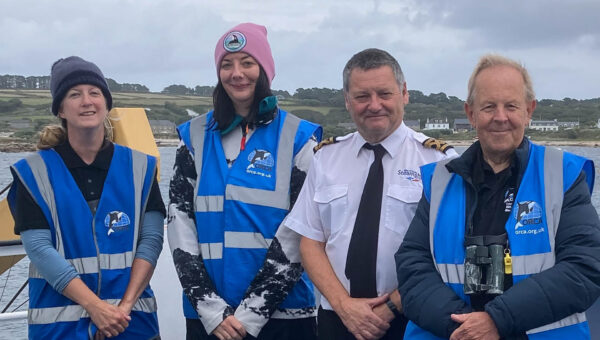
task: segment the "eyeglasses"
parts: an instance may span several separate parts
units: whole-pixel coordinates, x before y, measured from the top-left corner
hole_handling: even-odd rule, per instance
[[[382,91],[376,92],[362,92],[355,94],[351,96],[351,100],[357,103],[362,104],[371,103],[374,94],[380,101],[387,101],[393,99],[394,95],[401,94],[400,92]]]

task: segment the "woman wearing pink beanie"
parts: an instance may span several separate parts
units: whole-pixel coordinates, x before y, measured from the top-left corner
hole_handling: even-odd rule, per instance
[[[177,151],[174,174],[171,180],[168,227],[169,241],[178,275],[183,288],[183,300],[188,339],[314,339],[316,330],[314,293],[312,284],[302,270],[298,249],[299,235],[289,229],[279,226],[293,205],[312,161],[313,148],[321,138],[322,129],[317,125],[303,120],[279,108],[270,88],[275,69],[265,27],[250,23],[244,23],[231,28],[218,40],[215,50],[215,60],[218,82],[213,93],[214,110],[178,126],[181,142]]]

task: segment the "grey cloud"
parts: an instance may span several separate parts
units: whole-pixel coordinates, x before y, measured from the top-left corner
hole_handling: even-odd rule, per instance
[[[478,1],[458,0],[456,1],[438,1],[430,7],[431,19],[452,27],[470,30],[477,34],[477,41],[473,43],[504,48],[526,48],[576,43],[581,39],[591,48],[600,49],[600,21],[597,16],[600,11],[600,1],[563,1],[559,0],[537,1],[510,0],[504,1]]]
[[[47,75],[53,61],[60,57],[76,54],[96,62],[108,76],[120,82],[143,83],[155,92],[171,84],[198,85],[215,85],[216,76],[213,58],[215,42],[225,30],[240,22],[251,21],[267,26],[277,69],[274,88],[292,91],[299,87],[326,87],[341,88],[341,69],[353,53],[368,47],[378,47],[389,51],[399,60],[407,77],[409,88],[464,97],[466,81],[479,55],[488,52],[497,52],[522,61],[529,67],[541,97],[560,98],[564,97],[583,98],[597,97],[599,92],[595,82],[600,76],[599,24],[595,18],[600,8],[596,1],[577,0],[568,2],[532,0],[522,1],[454,1],[378,0],[370,2],[355,0],[284,2],[276,0],[242,1],[223,0],[218,2],[183,0],[128,1],[108,0],[94,2],[78,0],[23,0],[19,1],[0,1],[0,74]],[[568,81],[569,86],[559,86],[564,81]]]

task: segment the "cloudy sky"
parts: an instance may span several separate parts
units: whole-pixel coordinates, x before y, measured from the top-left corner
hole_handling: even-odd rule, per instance
[[[52,62],[61,57],[77,54],[98,64],[106,76],[119,82],[140,83],[157,92],[172,84],[191,86],[216,84],[213,55],[216,42],[224,32],[238,23],[249,21],[266,25],[276,65],[276,75],[272,88],[293,91],[297,88],[324,87],[341,89],[341,71],[346,61],[355,53],[365,48],[376,47],[387,50],[398,59],[405,73],[409,89],[422,90],[425,94],[442,92],[465,99],[467,78],[480,55],[491,52],[503,54],[524,63],[531,72],[538,98],[562,99],[566,97],[584,99],[600,97],[600,0],[506,0],[502,1],[434,0],[429,1],[393,0],[265,0],[213,1],[195,0],[1,0],[0,5],[0,74],[48,75]]]

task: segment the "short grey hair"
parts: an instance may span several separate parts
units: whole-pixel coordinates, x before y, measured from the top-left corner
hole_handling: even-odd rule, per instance
[[[404,76],[398,61],[386,51],[374,48],[370,48],[354,54],[344,67],[343,74],[343,86],[344,92],[348,92],[349,88],[350,74],[356,68],[363,70],[369,70],[378,68],[384,66],[390,66],[394,74],[396,80],[401,90],[405,82]]]
[[[468,84],[468,91],[467,104],[472,106],[474,102],[476,93],[475,82],[477,75],[485,69],[495,66],[506,66],[514,68],[521,73],[524,83],[525,100],[529,102],[535,100],[535,92],[534,92],[531,78],[526,68],[521,63],[503,56],[495,54],[487,54],[481,57],[472,74],[470,77]]]

